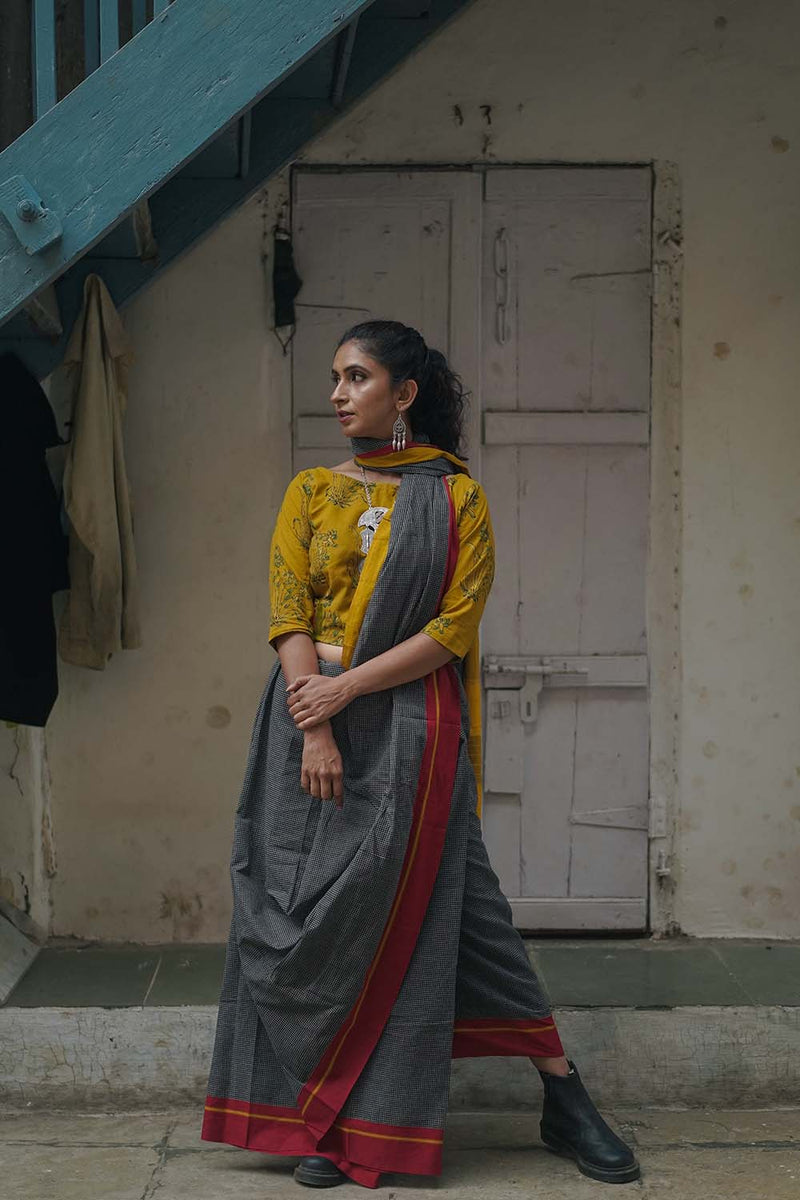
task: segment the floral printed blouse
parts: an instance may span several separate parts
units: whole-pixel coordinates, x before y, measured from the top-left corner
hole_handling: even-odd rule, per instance
[[[271,539],[269,576],[271,611],[269,642],[275,650],[275,639],[282,633],[300,630],[308,633],[316,641],[342,645],[349,607],[359,579],[361,535],[356,522],[367,506],[363,483],[340,472],[319,466],[301,471],[288,483]],[[451,584],[442,599],[439,613],[421,630],[450,650],[455,657],[463,658],[473,643],[495,572],[495,544],[487,500],[481,484],[463,472],[445,477],[453,494],[459,535],[458,557]],[[398,484],[380,481],[370,487],[374,504],[389,508],[382,521],[390,521]]]

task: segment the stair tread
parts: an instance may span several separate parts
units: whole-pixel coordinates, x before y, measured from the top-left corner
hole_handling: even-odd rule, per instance
[[[800,941],[701,939],[526,939],[528,952],[554,1007],[611,1007],[666,1008],[689,1005],[797,1005],[800,970]],[[54,942],[42,948],[5,1003],[6,1007],[103,1007],[217,1005],[225,959],[225,944],[120,945],[116,944],[65,945]]]

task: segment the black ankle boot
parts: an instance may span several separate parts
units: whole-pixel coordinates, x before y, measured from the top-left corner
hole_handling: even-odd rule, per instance
[[[548,1148],[556,1153],[574,1158],[580,1171],[591,1178],[611,1183],[624,1183],[640,1177],[640,1167],[631,1149],[610,1128],[596,1108],[586,1090],[574,1062],[567,1060],[571,1071],[566,1077],[539,1070],[544,1086],[544,1100],[540,1129],[542,1140]]]
[[[345,1181],[346,1176],[333,1162],[322,1156],[303,1156],[294,1171],[294,1180],[309,1186],[324,1187],[334,1186]]]

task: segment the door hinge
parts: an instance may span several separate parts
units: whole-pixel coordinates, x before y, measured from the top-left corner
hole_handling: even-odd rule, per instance
[[[670,877],[672,874],[669,857],[664,849],[658,851],[657,859],[655,869],[655,875],[661,878]]]
[[[655,795],[651,797],[649,825],[649,836],[652,838],[661,838],[667,836],[667,809],[666,800],[664,796]]]

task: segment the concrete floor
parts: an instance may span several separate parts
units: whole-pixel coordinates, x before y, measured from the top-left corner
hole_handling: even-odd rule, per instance
[[[642,1179],[626,1185],[611,1186],[582,1177],[573,1163],[550,1154],[539,1142],[536,1114],[451,1114],[448,1121],[444,1171],[440,1178],[388,1175],[375,1192],[347,1183],[330,1192],[340,1200],[371,1195],[388,1200],[421,1200],[446,1193],[463,1200],[576,1200],[603,1195],[635,1195],[648,1200],[796,1200],[800,1193],[800,1109],[748,1110],[687,1110],[617,1109],[603,1114],[636,1150],[642,1167]],[[100,1114],[5,1112],[0,1117],[0,1176],[3,1196],[19,1200],[191,1200],[296,1200],[318,1194],[293,1182],[291,1171],[296,1161],[199,1141],[200,1111],[183,1109],[166,1112]]]

